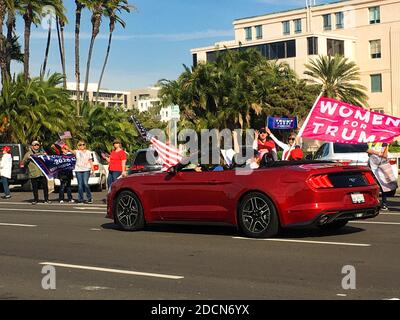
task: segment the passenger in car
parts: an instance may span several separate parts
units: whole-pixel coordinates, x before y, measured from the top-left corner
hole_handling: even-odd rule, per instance
[[[265,128],[266,131],[274,142],[281,148],[283,149],[282,158],[282,160],[300,160],[302,157],[302,153],[300,156],[300,152],[298,149],[302,150],[301,149],[301,144],[299,143],[299,139],[294,133],[290,134],[287,144],[281,141],[273,134],[269,128]]]

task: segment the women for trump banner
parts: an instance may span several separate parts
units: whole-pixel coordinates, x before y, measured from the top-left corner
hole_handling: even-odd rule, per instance
[[[298,136],[319,140],[342,143],[354,144],[374,142],[386,142],[390,143],[395,137],[400,136],[400,118],[393,117],[388,115],[370,111],[361,107],[355,106],[336,100],[320,96],[316,101],[301,129]]]

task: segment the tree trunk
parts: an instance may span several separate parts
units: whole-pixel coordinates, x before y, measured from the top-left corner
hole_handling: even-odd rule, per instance
[[[57,17],[57,22],[56,20],[57,26],[57,32],[58,40],[60,55],[61,63],[63,74],[63,88],[65,89],[67,88],[66,81],[67,80],[66,75],[65,58],[65,54],[64,35],[64,22],[60,21],[59,17]]]
[[[88,97],[87,98],[88,92],[88,87],[90,68],[91,62],[93,50],[95,39],[96,38],[92,36],[91,39],[88,56],[87,62],[86,73],[85,81],[84,92],[83,100],[86,101]]]
[[[27,13],[23,16],[25,24],[24,37],[24,79],[25,83],[27,83],[29,79],[29,69],[30,49],[30,40],[31,28],[32,20],[31,7],[29,10],[29,7]]]
[[[6,40],[4,35],[3,34],[3,24],[7,9],[6,5],[4,0],[0,0],[0,64],[2,80],[3,87],[6,80],[7,82],[8,78],[7,76],[6,59]]]
[[[90,69],[92,56],[93,52],[94,44],[96,38],[99,33],[101,21],[101,7],[98,7],[94,12],[91,19],[92,23],[92,34],[90,46],[88,55],[85,81],[84,96],[84,100],[86,101],[88,97],[87,98]]]
[[[75,35],[75,66],[76,88],[76,106],[77,116],[80,116],[80,51],[79,53],[80,46],[79,42],[80,38],[80,33],[81,15],[83,7],[83,5],[77,0],[75,1],[76,5],[76,14]]]
[[[16,21],[15,14],[13,11],[9,11],[8,13],[7,22],[7,42],[10,43],[11,43],[15,32],[15,25]],[[6,66],[9,79],[11,79],[11,57],[9,56],[6,57],[6,62],[7,66]]]
[[[98,99],[99,92],[103,78],[106,66],[107,65],[110,52],[111,47],[112,39],[113,32],[111,30],[110,32],[108,46],[106,55],[103,67],[101,73],[98,85],[98,87],[96,95],[96,101],[97,103]]]
[[[41,69],[40,79],[43,80],[47,66],[48,57],[51,41],[51,35],[52,31],[51,18],[49,21],[49,27],[47,41],[45,53],[45,56],[42,71]]]

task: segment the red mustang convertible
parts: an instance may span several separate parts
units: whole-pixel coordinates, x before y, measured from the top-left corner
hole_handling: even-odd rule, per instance
[[[300,226],[316,225],[323,229],[338,229],[346,225],[348,221],[353,220],[373,218],[379,214],[379,188],[370,169],[364,166],[347,166],[336,163],[309,161],[305,160],[272,162],[263,167],[253,170],[246,168],[226,169],[222,171],[203,170],[199,172],[180,165],[173,167],[167,172],[149,172],[133,174],[114,182],[108,197],[107,217],[111,219],[123,230],[140,230],[148,223],[167,221],[200,222],[213,222],[226,223],[237,226],[246,236],[256,238],[276,236],[280,228]]]

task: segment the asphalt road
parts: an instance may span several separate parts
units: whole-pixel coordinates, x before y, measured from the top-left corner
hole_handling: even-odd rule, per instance
[[[365,222],[351,223],[340,232],[324,233],[316,229],[307,229],[286,231],[277,238],[268,240],[254,240],[242,238],[235,228],[220,226],[155,225],[140,232],[124,232],[116,230],[111,221],[105,218],[106,209],[101,200],[105,197],[105,193],[94,193],[95,204],[89,205],[65,204],[54,203],[32,206],[27,200],[32,198],[31,193],[14,192],[12,200],[0,200],[0,299],[236,299],[385,299],[400,298],[400,198],[391,198],[391,210]],[[42,286],[46,273],[41,274],[44,265],[52,265],[55,269],[56,289],[45,290]],[[343,266],[354,266],[356,289],[342,289],[342,280],[347,274],[342,273]]]

